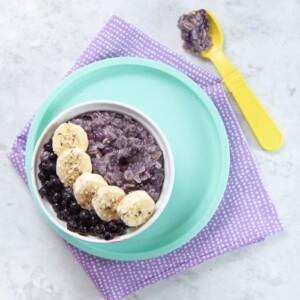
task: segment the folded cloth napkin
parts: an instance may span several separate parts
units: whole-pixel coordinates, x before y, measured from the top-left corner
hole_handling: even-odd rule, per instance
[[[87,64],[107,58],[125,56],[142,57],[160,61],[174,67],[187,75],[203,88],[210,97],[221,115],[226,128],[230,144],[231,163],[229,179],[225,194],[217,211],[207,226],[192,240],[180,248],[164,256],[148,260],[133,262],[122,262],[103,259],[87,254],[68,244],[69,248],[88,275],[106,299],[111,300],[119,299],[137,290],[189,268],[199,264],[218,255],[249,244],[264,240],[264,238],[283,229],[274,207],[265,188],[254,160],[237,121],[224,92],[222,84],[220,80],[188,62],[178,55],[150,38],[134,27],[114,15],[109,21],[84,52],[69,73]],[[9,155],[12,162],[25,181],[24,157],[25,145],[30,125],[30,121],[17,138]]]

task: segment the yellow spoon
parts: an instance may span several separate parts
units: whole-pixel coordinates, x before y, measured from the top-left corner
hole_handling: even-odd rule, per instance
[[[212,44],[208,50],[202,52],[202,56],[208,58],[213,62],[221,75],[224,83],[235,99],[239,107],[252,130],[262,148],[269,151],[278,149],[283,144],[283,136],[279,129],[275,123],[247,84],[241,73],[236,69],[225,55],[222,49],[223,41],[223,33],[221,28],[213,14],[206,9],[209,26],[208,34],[212,39]]]

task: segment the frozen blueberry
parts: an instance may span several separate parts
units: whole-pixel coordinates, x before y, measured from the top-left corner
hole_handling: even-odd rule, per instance
[[[114,235],[113,234],[109,232],[105,232],[104,237],[105,240],[109,240],[113,239]]]
[[[68,221],[70,216],[70,212],[66,209],[64,209],[58,213],[57,216],[60,220],[64,221]]]
[[[52,152],[53,148],[52,147],[52,141],[49,142],[45,144],[44,145],[43,147],[45,151]]]
[[[115,221],[116,225],[122,227],[126,228],[126,224],[120,219],[116,220]]]
[[[100,220],[98,216],[91,215],[90,218],[90,222],[92,225],[96,225],[101,222],[100,221]]]
[[[71,220],[67,222],[67,228],[71,231],[76,232],[79,228],[79,227],[76,221],[72,220]]]
[[[125,232],[125,228],[122,226],[117,226],[117,228],[115,232],[115,233],[119,235],[123,235]]]
[[[61,207],[63,208],[67,208],[68,204],[67,206],[67,201],[66,200],[62,200],[61,203]]]
[[[90,214],[88,210],[82,210],[79,214],[80,219],[84,222],[88,221],[90,218]]]
[[[87,226],[81,225],[80,225],[78,229],[78,233],[81,235],[85,236],[88,235],[88,230]]]
[[[39,165],[39,169],[42,171],[47,172],[48,170],[47,163],[44,161],[42,161]]]
[[[52,151],[49,155],[49,160],[52,161],[56,162],[57,158],[57,155],[53,152]]]
[[[105,232],[105,226],[103,224],[99,224],[95,226],[94,227],[94,232],[95,234],[100,236],[101,235]]]
[[[53,203],[52,206],[53,210],[57,213],[61,210],[61,207],[59,203]]]
[[[43,186],[48,190],[51,186],[51,184],[49,180],[47,180],[45,181]]]
[[[51,188],[55,190],[56,191],[60,191],[62,188],[63,187],[61,182],[60,182],[59,178],[55,176],[51,176],[50,179],[50,184]]]
[[[48,171],[53,174],[56,174],[56,164],[54,162],[50,161],[47,166]]]
[[[79,212],[80,208],[80,207],[77,202],[74,201],[70,203],[69,208],[70,212],[75,213]]]
[[[149,180],[149,182],[153,185],[157,185],[159,182],[156,176],[154,174]]]
[[[45,187],[41,187],[39,190],[39,192],[42,198],[46,196],[47,196],[48,192],[47,194],[47,191]]]
[[[68,193],[66,193],[66,195],[65,193],[63,197],[66,202],[69,202],[73,200],[73,198],[72,194]]]
[[[62,198],[60,193],[56,192],[55,192],[52,197],[52,199],[53,203],[57,203],[61,201]]]
[[[49,178],[48,177],[46,173],[42,171],[43,172],[39,172],[38,174],[38,177],[42,183],[43,182],[45,181]]]
[[[116,232],[118,227],[115,221],[113,220],[114,221],[110,221],[107,225],[106,227],[107,231],[111,232],[112,233]]]
[[[51,154],[47,151],[45,151],[41,154],[40,159],[42,161],[47,161],[49,157],[49,154]]]
[[[74,214],[71,216],[72,217],[70,218],[78,223],[80,223],[80,221],[79,214]]]

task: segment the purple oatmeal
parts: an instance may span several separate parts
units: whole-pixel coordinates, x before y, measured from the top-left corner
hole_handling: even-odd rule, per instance
[[[82,127],[87,133],[89,141],[89,146],[87,152],[91,157],[93,172],[102,175],[109,185],[115,185],[123,189],[126,193],[136,190],[145,190],[156,202],[159,198],[164,180],[164,161],[162,151],[152,134],[142,125],[127,115],[120,114],[113,112],[96,111],[82,114],[69,121]]]
[[[202,51],[206,50],[210,47],[212,39],[208,34],[209,28],[209,23],[207,19],[207,14],[205,10],[201,9],[201,10],[192,12],[188,14],[184,14],[179,18],[177,26],[181,31],[181,37],[184,42],[183,46],[185,49],[198,55],[201,55]]]

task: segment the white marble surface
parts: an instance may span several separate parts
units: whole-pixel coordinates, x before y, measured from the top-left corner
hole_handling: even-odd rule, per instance
[[[0,299],[57,300],[103,299],[60,239],[46,224],[35,208],[27,188],[8,160],[7,154],[14,138],[24,124],[38,108],[48,93],[61,79],[90,41],[111,15],[116,14],[131,22],[148,34],[200,66],[216,74],[215,69],[209,62],[191,57],[182,50],[176,26],[178,16],[202,5],[215,13],[223,27],[225,36],[225,51],[234,63],[243,73],[251,86],[281,128],[285,135],[285,144],[279,152],[266,153],[259,148],[240,113],[235,109],[262,173],[264,180],[286,228],[286,232],[272,237],[266,241],[229,253],[137,292],[125,299],[153,299],[260,300],[299,299],[300,295],[300,165],[299,161],[300,139],[300,101],[299,97],[300,63],[299,54],[300,0],[258,1],[234,0],[222,1],[168,0],[164,1],[118,0],[111,1],[87,0],[62,1],[54,0],[37,1],[0,0],[0,118],[0,176],[2,208],[0,212]]]

